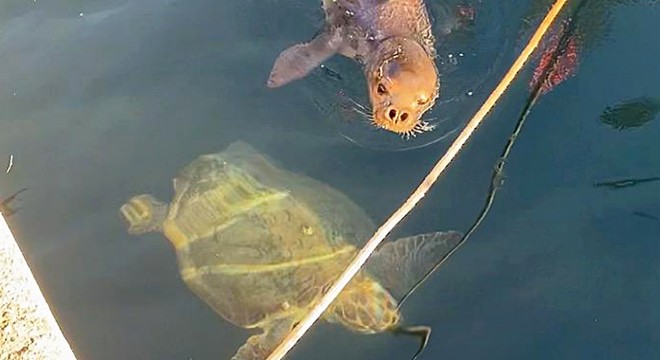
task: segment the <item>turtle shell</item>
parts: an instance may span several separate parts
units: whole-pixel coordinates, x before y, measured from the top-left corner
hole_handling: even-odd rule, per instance
[[[355,254],[355,244],[367,239],[374,227],[367,214],[343,194],[313,179],[281,170],[245,143],[233,143],[225,152],[201,156],[183,169],[174,180],[175,194],[162,230],[175,246],[183,279],[193,291],[223,317],[236,325],[244,327],[264,327],[274,319],[285,317],[306,308],[338,275]]]

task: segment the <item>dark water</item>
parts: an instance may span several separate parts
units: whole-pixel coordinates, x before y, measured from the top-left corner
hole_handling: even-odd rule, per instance
[[[133,194],[148,192],[169,200],[174,173],[199,155],[220,151],[233,141],[244,139],[291,170],[319,179],[348,194],[377,221],[384,220],[420,180],[453,137],[421,149],[403,152],[374,151],[346,140],[309,98],[309,83],[301,82],[272,92],[263,85],[275,57],[284,47],[313,35],[319,17],[317,2],[285,1],[111,1],[29,2],[8,0],[0,4],[0,157],[15,156],[12,173],[0,175],[0,196],[25,187],[18,213],[9,220],[65,333],[80,359],[229,359],[249,333],[225,322],[188,291],[178,277],[174,254],[162,235],[129,236],[116,211]],[[660,97],[659,7],[654,2],[610,7],[606,34],[581,55],[579,73],[540,99],[509,159],[504,183],[491,214],[467,244],[407,302],[403,311],[408,323],[432,324],[434,331],[424,359],[558,359],[575,358],[660,359],[660,202],[660,182],[615,189],[592,186],[599,181],[660,176],[660,119],[625,132],[603,125],[598,118],[607,105],[642,96]],[[480,210],[490,182],[490,172],[528,94],[528,68],[436,186],[394,235],[447,229],[466,230]],[[336,326],[320,325],[307,335],[290,357],[296,359],[405,359],[414,352],[414,341],[390,335],[356,336]],[[491,24],[518,32],[532,2],[479,3]],[[504,66],[493,68],[493,82],[505,70],[521,40],[502,38]]]

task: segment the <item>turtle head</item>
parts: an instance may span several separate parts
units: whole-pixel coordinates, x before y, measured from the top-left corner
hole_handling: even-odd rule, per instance
[[[120,214],[128,226],[128,232],[131,234],[141,234],[153,231],[161,231],[163,222],[164,221],[168,210],[168,206],[151,195],[147,194],[144,194],[133,197],[120,207]]]
[[[439,82],[438,72],[432,56],[417,41],[401,37],[393,37],[381,42],[375,52],[368,60],[365,68],[370,100],[373,110],[373,123],[380,128],[403,135],[411,135],[432,129],[421,118],[434,104],[439,94]]]
[[[402,318],[394,298],[380,284],[376,282],[369,276],[361,276],[353,279],[337,298],[330,307],[326,316],[326,320],[333,323],[338,323],[354,331],[367,334],[370,334],[393,330],[401,324]]]

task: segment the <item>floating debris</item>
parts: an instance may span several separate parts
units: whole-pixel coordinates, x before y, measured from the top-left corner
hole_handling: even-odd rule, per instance
[[[615,105],[607,107],[600,116],[601,121],[605,124],[617,130],[623,130],[640,127],[652,120],[657,116],[660,111],[660,98],[655,98],[645,96],[624,101]]]
[[[639,217],[651,220],[659,221],[660,220],[657,216],[643,212],[639,211],[634,211],[632,214]]]
[[[6,169],[6,174],[8,174],[11,170],[13,167],[14,159],[14,155],[10,155],[8,165]]]
[[[600,182],[594,184],[594,187],[606,187],[610,188],[617,189],[625,188],[635,186],[643,183],[647,183],[651,182],[660,181],[660,177],[648,177],[650,178],[629,179],[625,179],[612,181]]]

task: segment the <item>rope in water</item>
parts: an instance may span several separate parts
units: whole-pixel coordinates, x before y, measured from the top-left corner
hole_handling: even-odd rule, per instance
[[[305,317],[291,331],[274,350],[266,360],[280,360],[289,352],[308,330],[320,317],[350,281],[360,270],[367,260],[389,233],[415,206],[425,195],[438,178],[456,156],[464,145],[509,86],[537,47],[541,40],[565,5],[568,0],[557,0],[551,8],[519,56],[500,82],[446,152],[438,161],[415,191],[408,198],[402,206],[393,213],[390,217],[375,233],[326,293],[318,301]]]

